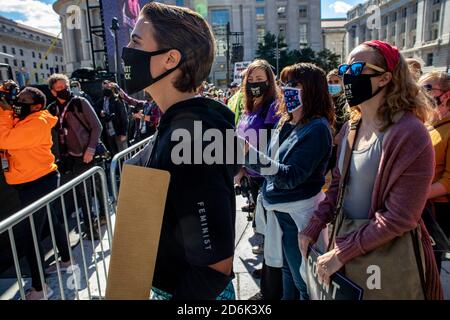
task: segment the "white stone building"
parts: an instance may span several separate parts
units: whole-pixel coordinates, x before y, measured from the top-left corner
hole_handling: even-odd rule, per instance
[[[62,41],[56,35],[18,23],[12,20],[0,16],[0,62],[8,64],[12,67],[13,73],[16,81],[22,86],[30,84],[43,84],[50,75],[57,72],[66,73],[65,61],[63,57]]]
[[[374,39],[384,40],[398,47],[405,56],[417,58],[422,61],[424,72],[434,69],[445,71],[450,69],[450,0],[370,0],[351,9],[347,14],[348,21],[346,25],[347,31],[347,54],[357,45],[367,40]],[[378,9],[373,12],[370,6]]]

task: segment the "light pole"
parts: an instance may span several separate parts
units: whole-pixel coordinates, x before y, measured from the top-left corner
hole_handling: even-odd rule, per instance
[[[280,30],[277,34],[276,39],[276,77],[278,80],[279,68],[279,60],[280,56],[279,49],[279,40]]]
[[[113,31],[115,40],[115,54],[116,74],[116,82],[121,88],[122,86],[120,72],[120,58],[118,40],[118,32],[116,32],[120,29],[118,19],[115,17],[113,17],[112,20],[111,28],[109,28]]]

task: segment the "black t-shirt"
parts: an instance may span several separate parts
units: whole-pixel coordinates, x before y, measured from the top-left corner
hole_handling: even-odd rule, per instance
[[[171,140],[173,132],[178,129],[184,129],[194,137],[194,121],[202,121],[203,130],[214,128],[222,131],[233,128],[234,116],[226,107],[210,99],[195,98],[177,104],[168,109],[161,119],[149,164],[150,167],[169,171],[171,176],[162,227],[153,283],[154,287],[175,295],[180,299],[214,299],[232,279],[207,267],[234,255],[235,217],[235,200],[233,178],[237,170],[236,166],[223,164],[175,164],[172,159],[172,151],[180,142]]]

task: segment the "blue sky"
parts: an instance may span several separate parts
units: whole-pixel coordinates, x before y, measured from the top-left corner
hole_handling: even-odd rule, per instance
[[[60,30],[59,18],[53,10],[51,6],[57,0],[0,0],[0,15],[5,16],[19,22],[56,34],[58,34]],[[357,4],[365,1],[362,0],[321,0],[322,12],[322,18],[346,18],[346,10],[347,10]]]

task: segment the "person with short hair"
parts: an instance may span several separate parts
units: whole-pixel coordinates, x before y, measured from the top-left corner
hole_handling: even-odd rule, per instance
[[[67,76],[63,74],[52,74],[48,80],[48,86],[56,100],[47,107],[50,113],[58,118],[56,128],[58,140],[59,152],[58,156],[63,183],[67,182],[93,167],[95,162],[93,162],[97,147],[100,141],[100,137],[102,130],[102,126],[99,119],[90,103],[84,98],[75,96],[69,89],[69,80]],[[87,183],[87,195],[84,191],[82,185],[77,187],[78,202],[83,210],[84,230],[86,239],[90,240],[92,236],[90,232],[91,219],[89,215],[90,208],[86,204],[86,196],[90,200],[92,192],[91,184]],[[99,239],[99,234],[97,229],[93,227],[93,239]],[[104,210],[103,205],[100,210]]]
[[[234,146],[224,145],[223,158],[217,163],[207,164],[203,158],[195,161],[192,152],[183,152],[183,159],[179,159],[180,154],[174,149],[180,141],[176,134],[183,132],[191,137],[186,141],[190,149],[195,140],[194,127],[201,126],[201,134],[210,129],[225,135],[230,131],[234,133],[234,114],[220,102],[197,96],[200,87],[209,75],[214,58],[215,41],[210,27],[202,16],[187,8],[150,2],[142,9],[137,23],[132,33],[129,45],[123,49],[122,58],[124,62],[126,86],[129,95],[144,90],[151,95],[163,113],[153,143],[149,143],[133,160],[133,164],[169,171],[171,177],[166,202],[152,286],[152,298],[182,300],[235,299],[233,284],[233,260],[235,241],[235,199],[233,179],[239,168],[236,164],[226,164],[226,156]],[[199,143],[203,150],[207,143]]]
[[[70,82],[70,86],[72,93],[76,96],[82,97],[84,98],[92,105],[94,105],[93,101],[89,95],[85,92],[83,91],[81,87],[81,83],[78,81],[72,81]]]

